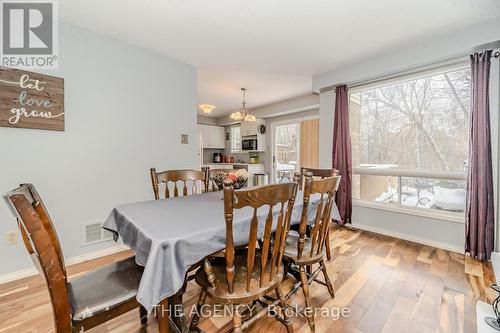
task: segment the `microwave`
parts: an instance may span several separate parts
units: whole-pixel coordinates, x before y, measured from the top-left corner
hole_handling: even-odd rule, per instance
[[[258,148],[257,143],[257,139],[255,138],[244,138],[246,139],[242,139],[242,150],[247,151],[256,151]]]

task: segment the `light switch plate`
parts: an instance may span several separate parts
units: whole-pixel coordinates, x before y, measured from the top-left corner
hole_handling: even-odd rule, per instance
[[[181,134],[180,143],[183,144],[188,144],[189,142],[188,135],[186,134]]]

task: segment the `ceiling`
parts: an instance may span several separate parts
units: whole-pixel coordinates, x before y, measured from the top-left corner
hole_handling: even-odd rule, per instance
[[[217,108],[209,114],[215,117],[226,115],[240,108],[242,103],[242,87],[247,88],[246,101],[247,108],[253,108],[307,94],[311,92],[312,76],[301,76],[245,72],[205,69],[202,68],[197,71],[198,100],[203,103],[215,105]],[[199,111],[198,114],[203,115],[203,112]]]
[[[198,68],[198,102],[217,105],[214,116],[220,116],[239,108],[241,101],[240,86],[248,87],[248,107],[253,107],[311,92],[311,76],[358,61],[430,35],[445,33],[500,16],[500,0],[426,0],[412,1],[390,0],[381,1],[367,0],[346,1],[342,0],[216,0],[59,0],[60,14],[63,20],[93,31],[110,36],[182,61]]]

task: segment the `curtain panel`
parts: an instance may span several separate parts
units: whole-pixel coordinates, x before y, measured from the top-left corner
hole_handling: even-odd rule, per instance
[[[349,128],[348,97],[348,90],[346,85],[336,86],[336,95],[334,115],[333,143],[332,158],[332,167],[339,170],[339,174],[342,178],[336,196],[336,203],[338,207],[341,219],[338,223],[342,225],[347,223],[351,223],[352,205],[351,177],[352,175],[352,161],[351,142]]]
[[[490,125],[489,92],[490,62],[492,51],[471,54],[472,96],[471,94],[470,125],[469,158],[467,185],[466,222],[466,238],[465,251],[470,253],[471,257],[483,260],[489,259],[494,247],[494,205]]]

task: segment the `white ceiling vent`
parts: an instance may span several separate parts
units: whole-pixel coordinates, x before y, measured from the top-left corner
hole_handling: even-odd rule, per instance
[[[86,222],[82,224],[81,234],[82,236],[82,246],[89,245],[110,240],[112,239],[112,233],[102,228],[102,222],[98,221],[89,221],[91,222]]]

